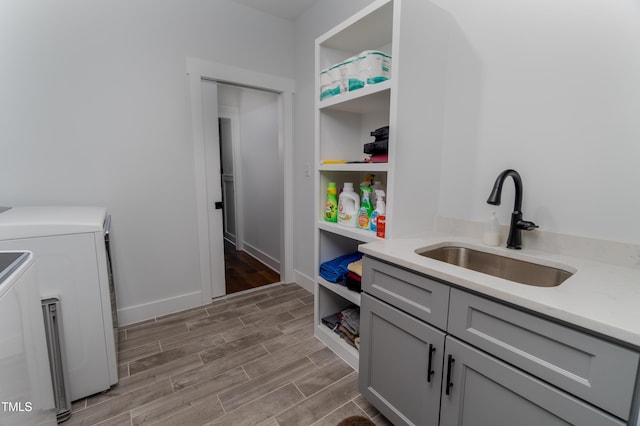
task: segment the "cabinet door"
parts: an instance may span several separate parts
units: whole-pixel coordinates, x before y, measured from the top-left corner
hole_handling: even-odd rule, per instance
[[[580,400],[573,397],[497,359],[450,336],[447,336],[443,378],[440,425],[462,425],[475,426],[479,425],[506,426],[517,424],[521,426],[590,425],[590,426],[621,425],[625,423]]]
[[[438,421],[444,342],[444,333],[389,305],[365,293],[362,297],[361,310],[361,337],[359,379],[360,392],[395,425],[437,425]]]

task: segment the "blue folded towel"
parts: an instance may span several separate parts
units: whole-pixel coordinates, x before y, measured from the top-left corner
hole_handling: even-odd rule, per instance
[[[322,277],[328,281],[337,283],[343,281],[348,273],[347,267],[351,263],[361,259],[363,254],[357,251],[356,253],[348,254],[326,262],[321,264],[319,274]]]

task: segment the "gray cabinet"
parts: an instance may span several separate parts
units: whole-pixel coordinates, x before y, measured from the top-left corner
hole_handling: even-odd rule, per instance
[[[446,339],[445,368],[445,378],[441,405],[440,426],[476,426],[480,425],[503,426],[542,426],[578,425],[601,426],[625,425],[625,423],[566,393],[504,362],[448,335]]]
[[[439,400],[442,378],[442,365],[445,334],[441,331],[367,294],[363,294],[361,301],[361,330],[367,330],[366,341],[361,347],[359,376],[361,393],[370,401],[376,405],[384,415],[396,425],[402,424],[415,425],[436,425],[439,417]]]
[[[457,289],[452,289],[449,310],[448,332],[465,341],[485,351],[613,414],[625,420],[629,417],[639,360],[638,353],[576,330]]]
[[[552,321],[453,287],[448,284],[366,256],[363,266],[363,289],[361,314],[360,392],[396,425],[493,425],[624,425],[630,419],[640,356],[637,352]]]

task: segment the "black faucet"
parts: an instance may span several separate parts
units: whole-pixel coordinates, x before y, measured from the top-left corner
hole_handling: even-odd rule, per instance
[[[522,220],[522,181],[518,172],[511,169],[507,169],[501,173],[497,178],[487,202],[488,204],[497,205],[501,205],[501,195],[503,183],[508,176],[512,176],[515,186],[515,194],[514,211],[512,212],[510,228],[507,243],[507,248],[521,250],[522,244],[521,230],[530,231],[538,227],[535,223],[528,221]]]

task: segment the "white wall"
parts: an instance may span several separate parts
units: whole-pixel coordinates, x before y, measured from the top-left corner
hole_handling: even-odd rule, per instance
[[[239,132],[240,162],[241,184],[243,219],[243,241],[244,249],[279,271],[280,257],[280,244],[282,240],[281,220],[283,204],[282,177],[279,156],[279,128],[278,95],[269,92],[225,85],[219,85],[219,99],[224,98],[227,106],[237,107],[239,111]]]
[[[632,225],[640,215],[640,201],[636,187],[640,178],[640,3],[636,0],[539,0],[534,2],[522,0],[434,0],[450,21],[449,52],[446,86],[446,113],[438,207],[439,215],[483,222],[495,208],[502,223],[508,223],[513,206],[513,183],[505,183],[502,207],[488,206],[486,201],[497,174],[507,168],[516,168],[523,177],[525,219],[534,220],[544,230],[618,241],[640,242],[640,227]],[[296,21],[296,147],[294,164],[296,212],[296,271],[299,279],[313,277],[313,250],[309,243],[313,238],[312,181],[303,175],[304,163],[313,161],[313,44],[314,38],[370,2],[364,1],[348,5],[340,1],[323,0]],[[416,182],[420,181],[420,171],[415,170]]]
[[[313,181],[304,176],[304,163],[313,164],[314,39],[373,1],[369,0],[321,0],[293,24],[225,0],[152,0],[87,2],[80,0],[3,0],[0,9],[0,205],[55,204],[93,204],[106,206],[113,214],[114,256],[120,306],[131,320],[162,305],[171,309],[200,289],[193,161],[188,86],[185,74],[185,57],[191,56],[296,79],[294,147],[294,198],[295,268],[299,278],[313,277]],[[525,217],[552,231],[636,242],[640,240],[640,227],[632,226],[640,215],[640,201],[634,184],[640,181],[640,119],[640,20],[637,0],[487,0],[439,0],[433,2],[450,13],[456,25],[452,28],[441,189],[439,212],[443,215],[482,221],[491,209],[484,203],[497,172],[512,166],[523,175]],[[506,194],[498,215],[504,223],[511,208],[511,194]]]
[[[624,0],[492,0],[480,2],[468,0],[437,0],[438,5],[449,12],[457,25],[452,29],[447,87],[447,115],[439,206],[441,215],[473,220],[486,220],[493,207],[485,203],[498,172],[512,167],[522,174],[524,186],[524,216],[549,231],[627,242],[640,243],[640,226],[632,225],[640,215],[640,198],[637,187],[640,180],[640,9],[638,1]],[[508,223],[513,204],[513,183],[505,183],[503,205],[497,208],[502,223]]]
[[[295,70],[296,88],[294,118],[294,162],[293,166],[294,178],[294,262],[296,281],[310,281],[314,275],[314,257],[313,239],[314,215],[313,204],[315,200],[313,178],[304,176],[305,163],[313,170],[314,154],[314,117],[315,93],[314,84],[315,72],[314,57],[315,39],[374,1],[372,0],[351,0],[347,2],[340,0],[319,0],[312,8],[298,18],[295,23]]]
[[[80,0],[3,0],[0,4],[0,146],[0,205],[63,204],[90,204],[106,206],[113,215],[114,263],[121,319],[130,322],[192,304],[200,290],[189,89],[186,73],[186,56],[196,57],[281,76],[293,78],[293,24],[226,0],[124,0],[87,2]]]

